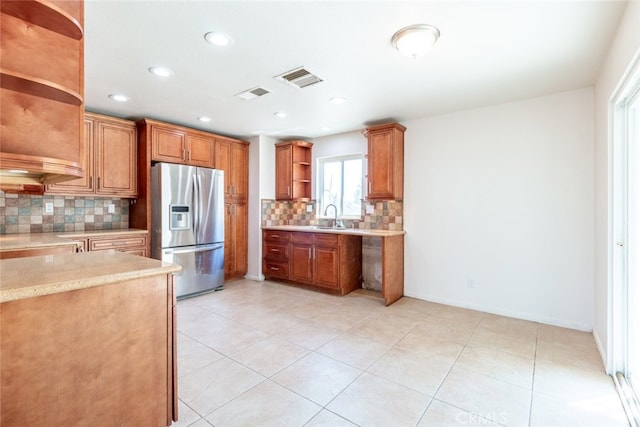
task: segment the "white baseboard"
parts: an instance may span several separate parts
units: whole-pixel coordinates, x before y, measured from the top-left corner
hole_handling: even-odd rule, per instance
[[[246,275],[245,274],[244,279],[261,282],[265,280],[265,279],[264,275],[257,275],[259,276],[253,275]]]
[[[595,329],[594,329],[592,334],[594,338],[596,345],[601,357],[606,373],[610,375],[614,375],[614,373],[612,372],[608,372],[611,370],[610,367],[607,362],[607,353],[603,346],[600,338],[598,334]]]
[[[444,298],[424,296],[414,296],[405,294],[405,296],[432,302],[489,313],[499,315],[551,325],[588,332],[592,332],[593,328],[592,325],[575,322],[543,316],[536,315],[531,313],[521,312],[478,304],[461,302],[457,300],[451,300]]]

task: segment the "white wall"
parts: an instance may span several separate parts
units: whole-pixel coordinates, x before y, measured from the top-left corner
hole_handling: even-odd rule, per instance
[[[413,297],[585,330],[592,329],[593,309],[593,256],[594,252],[593,173],[593,93],[591,87],[523,101],[405,122],[407,129],[405,136],[405,294]],[[467,288],[468,279],[473,280],[474,288]]]
[[[314,179],[316,175],[317,159],[325,157],[330,157],[355,154],[366,154],[367,150],[367,139],[358,131],[343,133],[309,140],[313,143],[312,155],[313,173]],[[315,179],[312,193],[312,197],[316,199],[316,182]]]
[[[617,33],[609,49],[607,57],[602,66],[595,87],[595,268],[594,319],[594,336],[607,365],[606,355],[610,338],[608,334],[608,282],[609,270],[607,257],[609,252],[608,237],[608,206],[609,184],[608,149],[609,145],[608,134],[608,117],[609,101],[614,92],[633,56],[640,48],[640,2],[630,2],[627,7],[618,29]]]
[[[245,278],[253,280],[263,280],[262,269],[262,246],[261,223],[261,199],[273,199],[275,195],[275,148],[274,144],[278,140],[265,136],[252,138],[249,151],[249,196],[248,235],[248,270]]]

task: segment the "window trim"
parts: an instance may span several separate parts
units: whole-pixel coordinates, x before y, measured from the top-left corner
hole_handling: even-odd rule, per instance
[[[316,168],[317,172],[316,181],[316,201],[317,205],[316,216],[317,219],[333,219],[333,216],[325,216],[321,210],[322,202],[322,191],[324,180],[324,163],[327,161],[341,161],[344,169],[344,162],[350,160],[361,160],[362,163],[361,190],[363,189],[364,172],[365,162],[364,163],[365,157],[364,153],[353,153],[351,154],[338,155],[332,156],[318,157],[316,160]],[[338,215],[338,219],[357,220],[361,220],[362,218],[361,214],[356,215]],[[343,179],[341,192],[344,194],[344,181]]]

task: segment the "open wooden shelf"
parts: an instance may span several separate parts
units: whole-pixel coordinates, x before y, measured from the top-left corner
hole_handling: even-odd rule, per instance
[[[44,79],[32,77],[25,74],[0,68],[0,86],[3,88],[41,97],[61,102],[72,105],[79,106],[83,105],[83,99],[81,95],[74,91],[61,85],[55,83]]]
[[[0,11],[7,14],[71,38],[80,41],[83,37],[83,30],[78,20],[57,6],[45,0],[36,0],[28,2],[16,0],[2,0],[0,3]]]

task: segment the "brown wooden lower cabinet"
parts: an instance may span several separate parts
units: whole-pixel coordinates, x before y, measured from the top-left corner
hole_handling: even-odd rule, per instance
[[[2,303],[0,313],[2,327],[1,392],[0,424],[4,426],[165,426],[177,419],[175,328],[175,296],[173,292],[173,276],[169,274],[128,280],[121,282]]]
[[[285,280],[324,289],[330,292],[344,295],[361,287],[360,277],[362,260],[361,237],[350,235],[341,235],[321,233],[294,232],[263,230],[263,274],[268,278]]]
[[[49,255],[53,255],[69,253],[75,253],[77,250],[77,246],[75,242],[69,242],[69,244],[61,246],[39,247],[19,249],[9,250],[0,250],[0,259],[20,258],[25,257]]]
[[[147,247],[148,249],[148,235],[140,233],[131,233],[129,234],[122,234],[110,236],[92,237],[68,237],[76,243],[79,252],[113,250],[146,257],[148,256]]]
[[[247,221],[248,215],[247,203],[225,203],[225,279],[243,277],[247,272],[248,262],[247,258],[248,234],[248,225]]]

